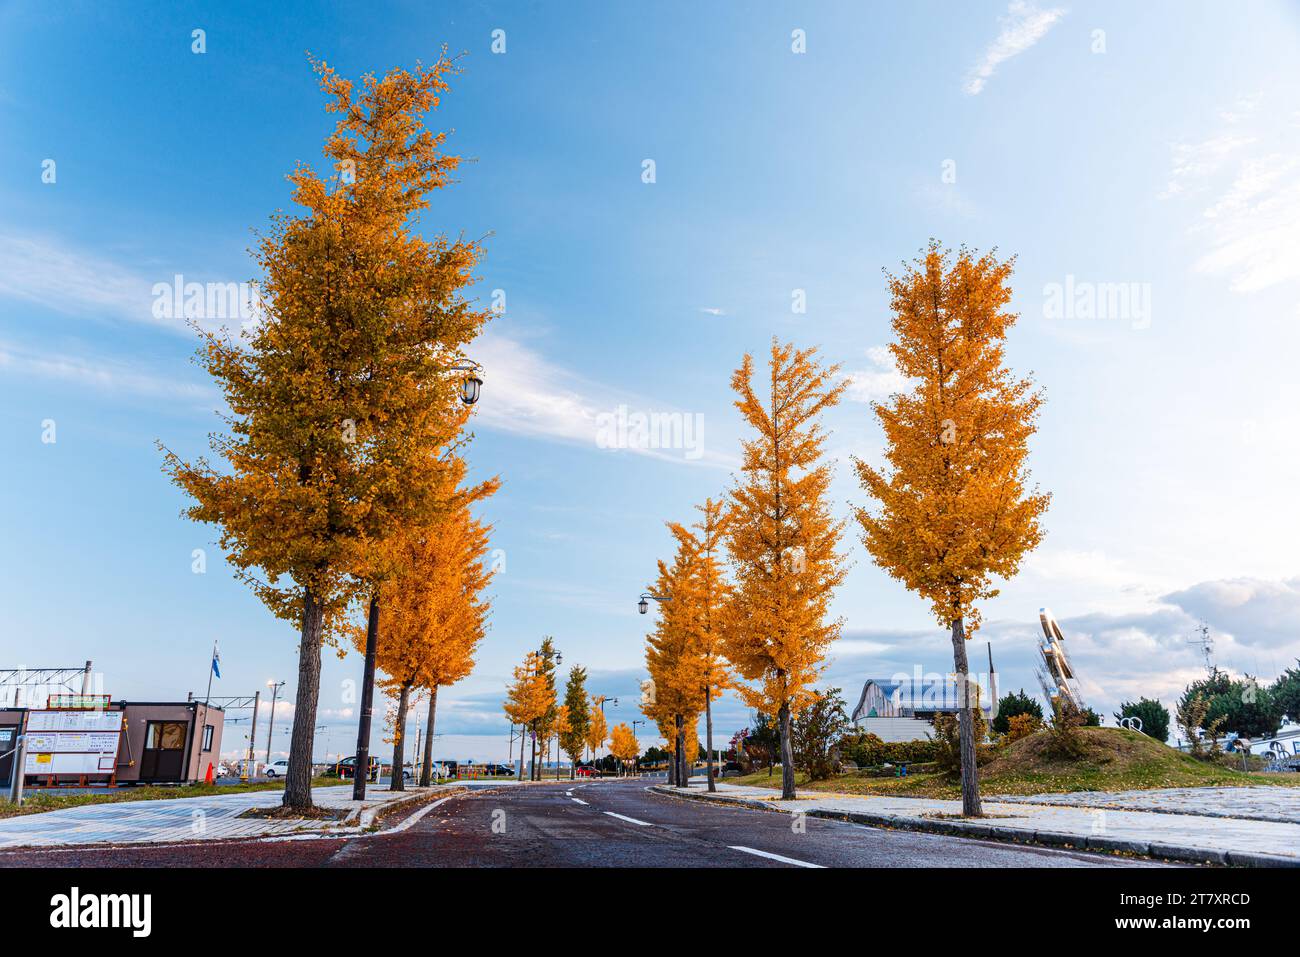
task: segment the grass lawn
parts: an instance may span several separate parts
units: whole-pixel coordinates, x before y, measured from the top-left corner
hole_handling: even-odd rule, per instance
[[[178,799],[257,791],[283,790],[284,782],[278,781],[217,786],[200,783],[182,786],[168,786],[146,785],[119,788],[110,792],[87,794],[61,794],[56,790],[25,790],[22,807],[16,807],[6,800],[0,800],[0,818],[4,818],[88,805],[164,799]],[[322,787],[345,783],[336,778],[313,778],[312,787]]]
[[[1115,728],[1083,728],[1087,754],[1076,762],[1049,757],[1045,752],[1050,742],[1048,732],[1041,732],[1017,742],[980,767],[981,795],[1024,795],[1098,790],[1111,791],[1182,787],[1270,785],[1300,787],[1300,774],[1243,773],[1214,763],[1202,762],[1139,733]],[[908,777],[887,776],[869,771],[852,772],[824,781],[808,782],[805,774],[795,775],[799,790],[836,793],[960,799],[959,780],[924,768],[916,772],[909,767]],[[739,778],[728,778],[725,783],[781,788],[779,768],[769,777],[766,770]]]

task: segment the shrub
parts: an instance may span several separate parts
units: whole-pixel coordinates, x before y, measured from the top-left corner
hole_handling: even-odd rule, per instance
[[[1053,701],[1053,718],[1048,727],[1050,738],[1046,752],[1052,756],[1072,760],[1082,758],[1085,752],[1083,737],[1079,730],[1084,725],[1086,718],[1082,711],[1068,701],[1058,698]]]
[[[1030,715],[1038,719],[1040,725],[1043,718],[1042,707],[1037,700],[1029,696],[1022,689],[1015,693],[1009,694],[998,700],[997,711],[991,726],[993,731],[1000,734],[1005,734],[1009,733],[1011,719],[1023,715]]]
[[[1142,725],[1141,732],[1163,742],[1168,739],[1170,716],[1169,711],[1160,701],[1143,697],[1136,702],[1123,702],[1119,711],[1113,714],[1117,722],[1130,717],[1139,718]]]
[[[824,780],[830,778],[838,769],[840,753],[838,745],[848,722],[839,688],[833,688],[816,696],[812,702],[801,710],[792,724],[792,748],[796,767],[807,772],[811,780]]]
[[[855,763],[860,768],[878,766],[884,764],[923,763],[935,760],[936,746],[933,740],[917,740],[905,742],[884,742],[876,735],[869,732],[855,730],[843,736],[839,742],[839,751],[842,761]]]
[[[1031,713],[1021,713],[1011,717],[1008,722],[1008,728],[1005,734],[1007,743],[1016,741],[1042,730],[1043,725],[1042,718]]]
[[[1192,692],[1193,684],[1179,704],[1176,715],[1177,723],[1189,741],[1189,752],[1193,757],[1204,760],[1217,758],[1222,752],[1219,742],[1220,731],[1225,720],[1225,716],[1221,715],[1215,718],[1207,717],[1212,702],[1203,692]],[[1202,734],[1209,739],[1210,747],[1206,749]]]
[[[935,716],[934,724],[935,734],[932,742],[933,752],[932,759],[943,773],[955,776],[960,775],[961,769],[960,736],[960,722],[957,714],[942,713]],[[976,760],[977,764],[983,764],[993,756],[993,748],[989,745],[981,743],[988,727],[980,711],[974,710],[975,724]]]

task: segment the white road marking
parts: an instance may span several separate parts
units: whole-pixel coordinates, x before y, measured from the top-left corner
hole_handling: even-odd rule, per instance
[[[392,828],[379,832],[386,834],[399,833],[411,827],[437,807],[463,794],[456,794],[441,799],[425,806]]]
[[[605,811],[604,813],[608,815],[638,826],[654,826],[649,822],[642,821],[613,812]]]
[[[582,805],[587,805],[589,803],[579,798],[574,797],[570,799]]]
[[[731,849],[750,854],[774,860],[796,866],[807,868],[824,869],[823,865],[801,861],[773,853],[747,847],[743,846],[729,846]]]

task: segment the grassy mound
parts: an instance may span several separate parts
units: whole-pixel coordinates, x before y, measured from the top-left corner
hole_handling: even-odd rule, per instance
[[[980,769],[980,787],[982,795],[1022,795],[1092,790],[1112,791],[1178,787],[1265,785],[1300,786],[1300,774],[1248,774],[1194,758],[1138,732],[1115,728],[1080,728],[1085,754],[1076,760],[1054,756],[1050,731],[1041,731],[1000,750]],[[957,779],[935,772],[910,773],[907,777],[880,777],[866,771],[840,775],[828,781],[807,782],[805,775],[797,775],[798,786],[805,790],[842,793],[951,798],[961,797]],[[780,787],[779,772],[769,779],[766,771],[727,782]]]

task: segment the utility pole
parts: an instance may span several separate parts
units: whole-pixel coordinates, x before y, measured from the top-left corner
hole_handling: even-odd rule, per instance
[[[248,749],[246,762],[241,777],[241,781],[248,782],[250,775],[250,770],[255,762],[254,754],[257,714],[260,701],[260,689],[255,693],[250,731],[248,737]]]
[[[285,681],[276,682],[272,679],[267,682],[272,689],[273,694],[271,704],[271,709],[268,724],[268,734],[266,756],[266,763],[268,766],[271,762],[271,756],[272,738],[274,726],[274,717],[275,707],[279,689],[285,685]]]

